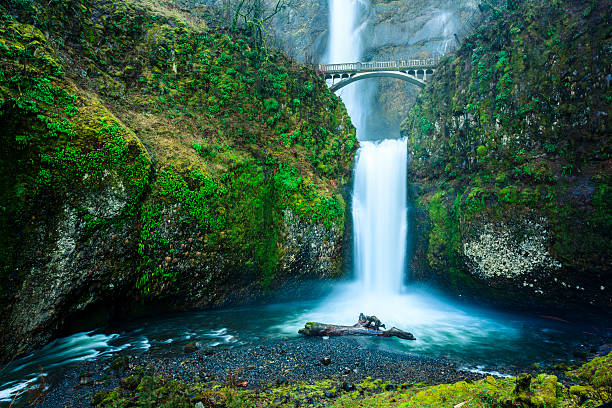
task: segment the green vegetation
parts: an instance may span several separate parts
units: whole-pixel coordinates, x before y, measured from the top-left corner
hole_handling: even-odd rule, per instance
[[[348,182],[357,139],[343,105],[309,67],[298,65],[282,54],[253,43],[252,32],[213,30],[198,16],[175,11],[161,4],[149,9],[146,2],[91,0],[57,0],[51,8],[45,1],[5,1],[0,8],[0,123],[2,129],[0,211],[1,288],[17,288],[25,277],[15,267],[34,255],[21,249],[24,231],[38,230],[57,221],[63,212],[74,209],[87,225],[87,236],[104,240],[105,234],[128,225],[129,234],[121,238],[134,247],[132,283],[136,292],[153,297],[175,293],[207,265],[220,262],[225,275],[238,273],[235,284],[253,281],[267,288],[275,279],[284,251],[284,215],[287,210],[307,225],[320,224],[337,232],[336,240],[340,245],[346,207],[338,187]],[[116,199],[114,208],[99,208],[99,196]],[[53,235],[46,235],[44,244],[53,246]]]
[[[612,355],[608,354],[607,356],[597,357],[592,360],[578,369],[571,371],[567,373],[570,377],[577,381],[590,384],[606,395],[608,399],[612,398]]]
[[[513,1],[494,6],[486,15],[485,21],[457,52],[443,60],[432,83],[423,92],[401,128],[413,157],[410,164],[411,178],[421,187],[417,199],[421,214],[430,218],[417,245],[417,273],[439,277],[446,284],[459,292],[474,284],[473,267],[466,264],[462,244],[484,224],[515,225],[522,220],[546,225],[549,237],[546,250],[564,266],[555,272],[558,287],[547,286],[546,295],[554,302],[564,282],[574,286],[586,283],[590,292],[577,294],[584,299],[609,303],[600,288],[611,275],[604,255],[612,251],[610,193],[610,113],[612,94],[602,68],[609,65],[611,51],[607,45],[611,32],[609,7],[601,2],[583,1],[574,2],[533,0]],[[521,291],[523,280],[515,283],[498,278],[493,286],[506,289],[509,298]],[[528,303],[533,296],[522,296]]]
[[[150,160],[141,144],[128,129],[98,101],[81,92],[67,81],[41,31],[33,26],[19,24],[3,12],[0,34],[0,125],[3,129],[0,168],[3,187],[0,191],[0,215],[1,241],[0,260],[3,269],[0,273],[2,288],[6,285],[7,274],[14,273],[14,264],[20,248],[16,247],[18,238],[29,221],[41,212],[40,202],[54,203],[58,197],[72,194],[77,191],[92,194],[103,189],[120,190],[128,203],[121,211],[121,216],[127,217],[134,214],[148,183]]]
[[[601,382],[597,375],[591,377],[577,374],[580,384],[568,388],[559,382],[557,376],[542,374],[535,377],[525,374],[512,378],[498,378],[488,377],[479,381],[462,381],[452,384],[431,385],[406,383],[399,386],[379,380],[365,379],[352,390],[346,390],[342,383],[334,380],[326,380],[314,382],[302,382],[274,387],[270,385],[259,390],[245,390],[240,388],[233,377],[229,375],[226,382],[197,383],[189,385],[152,374],[144,375],[144,367],[136,367],[132,373],[121,380],[121,386],[97,393],[91,403],[96,407],[157,406],[164,407],[190,407],[201,402],[204,406],[253,407],[273,406],[277,407],[312,406],[345,407],[449,407],[465,405],[473,408],[511,407],[550,408],[554,407],[577,408],[593,408],[612,400],[609,380]],[[579,369],[569,374],[594,371],[598,373],[606,372],[609,378],[609,364],[611,356],[595,359]]]

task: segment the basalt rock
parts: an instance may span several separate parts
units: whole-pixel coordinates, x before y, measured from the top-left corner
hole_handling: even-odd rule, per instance
[[[0,360],[6,360],[43,345],[59,334],[97,327],[113,316],[209,307],[252,300],[287,282],[336,277],[339,273],[347,212],[343,190],[350,181],[352,160],[358,146],[354,129],[344,107],[311,68],[295,64],[282,53],[265,47],[247,32],[228,32],[187,9],[178,10],[172,2],[150,7],[145,2],[93,0],[64,2],[56,8],[36,0],[0,4],[0,219],[0,324]]]
[[[608,44],[611,33],[609,11],[606,6],[585,1],[574,2],[569,6],[536,0],[517,2],[515,8],[492,8],[487,13],[487,21],[472,35],[467,37],[459,51],[443,60],[431,84],[427,86],[401,128],[411,155],[409,177],[413,182],[412,194],[417,204],[415,234],[417,241],[412,262],[417,279],[435,281],[458,294],[517,308],[579,309],[591,307],[606,311],[612,304],[609,287],[612,276],[609,259],[612,250],[611,221],[610,121],[606,112],[610,111],[610,84],[607,78],[611,69],[612,54]]]

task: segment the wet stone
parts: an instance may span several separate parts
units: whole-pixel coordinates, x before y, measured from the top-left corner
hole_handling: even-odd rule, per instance
[[[342,389],[348,392],[356,391],[354,390],[356,389],[354,384],[349,382],[344,382],[342,385]]]
[[[87,372],[81,373],[81,374],[78,382],[82,385],[87,385],[91,384],[92,380],[91,373]]]
[[[186,353],[192,353],[198,350],[198,346],[197,343],[191,342],[186,344],[184,349]]]

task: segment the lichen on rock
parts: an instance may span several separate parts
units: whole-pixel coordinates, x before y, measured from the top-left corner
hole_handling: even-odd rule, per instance
[[[475,273],[481,275],[482,278],[503,277],[511,279],[516,279],[525,274],[529,274],[535,271],[542,271],[549,272],[563,266],[548,253],[546,242],[548,238],[547,231],[543,225],[528,221],[518,225],[521,235],[511,233],[508,225],[500,224],[496,225],[488,223],[483,226],[477,236],[472,239],[468,238],[463,241],[463,253],[474,266]]]

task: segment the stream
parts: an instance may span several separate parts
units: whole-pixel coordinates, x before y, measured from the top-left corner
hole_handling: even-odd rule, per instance
[[[360,288],[354,283],[338,284],[324,299],[253,306],[212,311],[171,314],[125,322],[103,329],[77,334],[56,340],[39,350],[0,368],[0,403],[8,403],[19,392],[44,376],[60,376],[63,369],[77,362],[104,359],[110,360],[115,355],[149,353],[154,357],[184,356],[186,343],[198,342],[202,348],[242,347],[253,344],[277,342],[299,337],[297,330],[310,320],[341,324],[354,324],[360,312],[376,311],[383,322],[408,330],[416,336],[416,342],[395,339],[361,338],[362,345],[369,348],[451,360],[468,370],[509,376],[535,363],[547,368],[557,362],[575,359],[575,351],[589,352],[591,344],[601,343],[602,337],[611,334],[594,322],[565,322],[548,318],[534,317],[489,310],[456,303],[429,288],[410,287],[395,297],[368,296],[357,298],[354,292]]]

